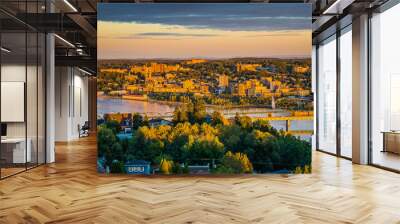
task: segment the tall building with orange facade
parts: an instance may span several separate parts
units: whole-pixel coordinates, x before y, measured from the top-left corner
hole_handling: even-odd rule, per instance
[[[228,87],[229,85],[229,77],[226,75],[220,75],[218,78],[218,86],[221,87]]]
[[[170,72],[177,71],[181,68],[180,65],[171,65],[156,63],[152,63],[149,65],[144,65],[138,66],[136,65],[131,67],[131,72],[134,73],[140,73],[150,76],[154,73],[165,73]]]
[[[236,70],[237,72],[248,71],[255,71],[258,70],[256,69],[262,65],[260,64],[245,64],[237,63],[236,66]]]

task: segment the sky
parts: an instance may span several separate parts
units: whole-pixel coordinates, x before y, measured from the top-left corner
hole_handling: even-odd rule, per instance
[[[311,4],[268,4],[246,3],[184,4],[180,3],[174,4],[134,4],[112,3],[99,3],[98,8],[98,59],[177,59],[204,58],[208,59],[247,57],[277,57],[281,58],[300,57],[311,57]]]

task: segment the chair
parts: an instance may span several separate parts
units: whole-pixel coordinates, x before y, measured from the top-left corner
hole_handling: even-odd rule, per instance
[[[84,137],[88,137],[89,135],[90,126],[89,121],[85,121],[84,125],[81,127],[78,123],[78,126],[79,138]]]

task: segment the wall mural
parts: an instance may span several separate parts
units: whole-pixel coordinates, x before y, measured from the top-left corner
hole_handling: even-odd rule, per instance
[[[311,90],[311,6],[306,4],[131,4],[103,3],[98,5],[98,157],[97,164],[99,173],[154,174],[210,174],[311,173],[311,136],[313,132],[313,96]]]

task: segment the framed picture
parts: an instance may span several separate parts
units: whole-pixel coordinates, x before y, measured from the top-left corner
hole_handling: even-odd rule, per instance
[[[98,132],[98,169],[99,173],[154,174],[210,174],[311,173],[311,136],[313,132],[313,97],[311,89],[311,5],[307,4],[130,4],[102,3],[98,7]]]

